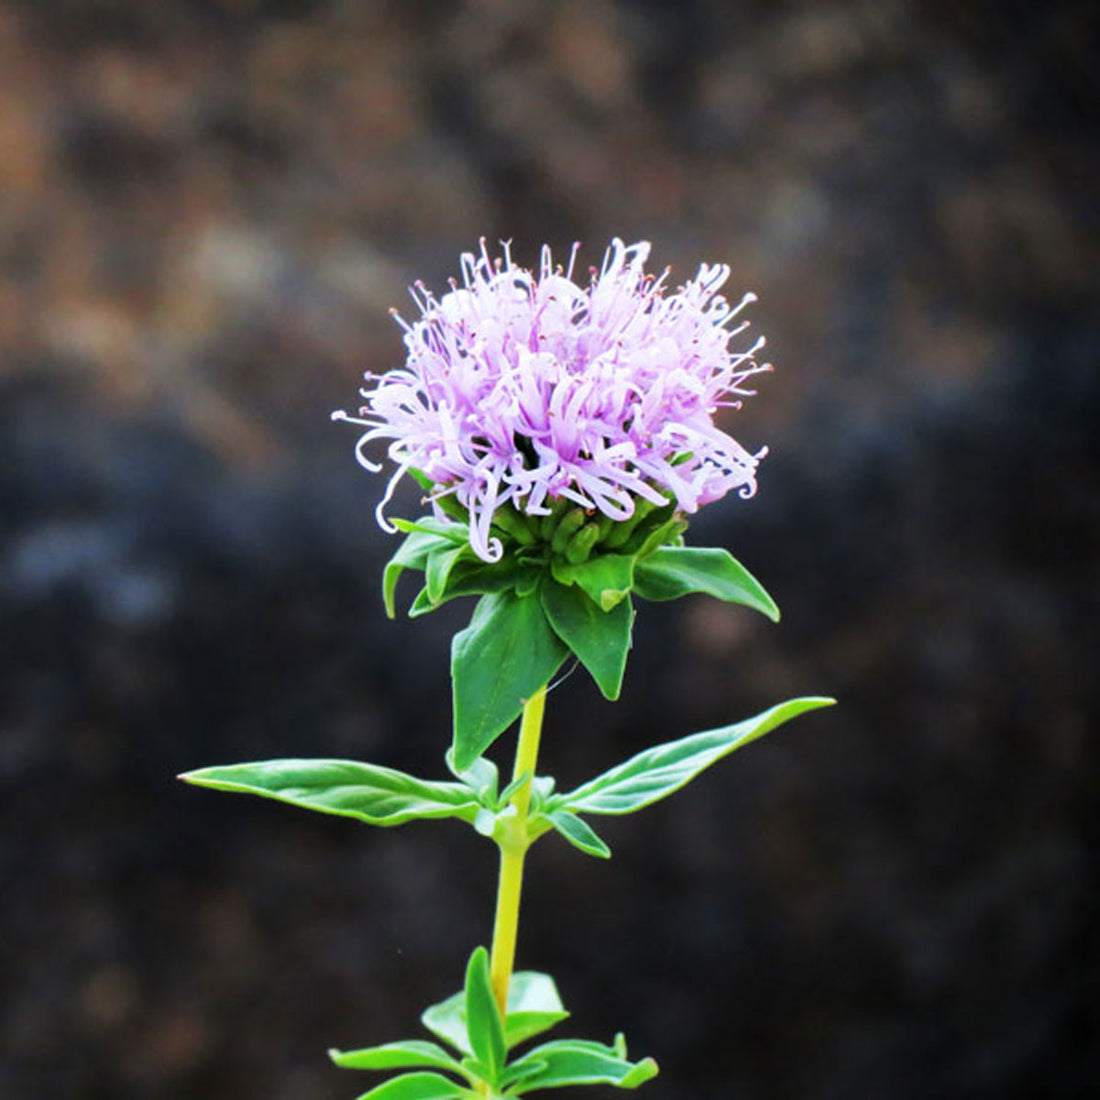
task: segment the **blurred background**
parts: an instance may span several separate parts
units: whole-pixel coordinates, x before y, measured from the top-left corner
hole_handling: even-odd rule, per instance
[[[334,1100],[363,1093],[376,1078],[330,1068],[323,1052],[418,1034],[419,1009],[456,989],[469,950],[489,938],[495,854],[472,830],[444,822],[384,831],[182,786],[173,775],[199,765],[291,755],[359,757],[440,778],[449,723],[448,644],[468,605],[413,623],[383,619],[379,569],[394,547],[372,519],[384,483],[356,468],[353,429],[328,423],[330,409],[356,407],[359,375],[401,362],[400,332],[387,315],[415,277],[440,290],[481,235],[532,263],[543,240],[597,265],[610,236],[653,241],[653,266],[687,278],[702,260],[732,264],[731,295],[756,290],[752,318],[778,370],[725,426],[751,449],[769,444],[757,498],[711,506],[688,539],[731,547],[784,607],[782,625],[700,598],[642,608],[622,703],[610,705],[578,674],[552,694],[543,765],[570,786],[649,744],[747,716],[791,694],[834,693],[841,706],[800,720],[639,817],[603,823],[616,856],[602,865],[549,838],[532,852],[519,965],[554,972],[573,1017],[561,1034],[627,1038],[664,1068],[647,1097],[787,1100],[1079,1098],[1100,1080],[1096,752],[1098,575],[1097,14],[1089,3],[755,0],[468,0],[8,0],[0,5],[0,826],[0,1090],[6,1098]]]

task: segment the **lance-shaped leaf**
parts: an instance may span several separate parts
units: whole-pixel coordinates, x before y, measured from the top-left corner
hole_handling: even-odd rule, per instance
[[[469,627],[455,635],[452,644],[452,668],[454,725],[453,764],[460,771],[467,769],[518,716],[527,700],[554,675],[569,652],[552,629],[536,593],[522,597],[507,591],[483,596],[477,605]]]
[[[420,531],[437,535],[455,544],[466,544],[468,540],[468,531],[465,525],[456,523],[433,516],[425,516],[412,521],[399,518],[395,518],[391,521],[396,528],[404,532]]]
[[[434,603],[440,600],[445,589],[451,571],[464,555],[468,556],[472,553],[467,544],[447,548],[446,550],[436,549],[429,554],[425,570],[425,586],[430,600]]]
[[[351,1051],[329,1050],[329,1057],[340,1068],[364,1070],[378,1070],[420,1068],[443,1069],[465,1076],[461,1064],[443,1048],[432,1042],[420,1040],[407,1040]]]
[[[835,700],[823,697],[805,697],[788,701],[740,723],[696,734],[648,749],[571,792],[553,796],[548,800],[545,813],[562,809],[578,812],[612,815],[631,813],[666,797],[685,785],[702,771],[725,756],[755,740],[800,714],[833,704]]]
[[[658,1074],[658,1066],[653,1059],[647,1058],[635,1063],[626,1060],[624,1045],[608,1046],[587,1040],[559,1040],[540,1045],[509,1066],[504,1085],[513,1096],[534,1090],[580,1085],[606,1084],[627,1089],[635,1089]],[[542,1066],[528,1073],[528,1067],[534,1063]]]
[[[759,611],[774,621],[779,620],[779,610],[773,599],[751,573],[724,549],[712,548],[666,546],[656,549],[647,557],[635,563],[634,590],[641,598],[654,601],[670,600],[692,593],[708,594],[725,601],[738,603]]]
[[[572,845],[587,854],[600,858],[610,858],[611,850],[607,845],[583,819],[567,810],[560,809],[536,816],[545,819],[562,836]]]
[[[547,1030],[568,1017],[554,981],[548,974],[529,971],[521,971],[513,974],[510,982],[505,1023],[505,1039],[508,1049]]]
[[[503,1022],[491,987],[488,951],[480,946],[473,952],[467,967],[464,997],[467,1034],[471,1051],[485,1072],[485,1077],[493,1086],[498,1082],[506,1061],[507,1051]]]
[[[447,570],[442,587],[435,596],[431,596],[427,583],[419,591],[408,612],[410,618],[415,618],[436,610],[450,600],[462,596],[479,595],[516,589],[531,571],[514,559],[506,558],[498,563],[486,564],[480,561],[471,559],[466,547],[456,548],[462,552]],[[434,553],[430,561],[435,561]]]
[[[605,697],[614,701],[619,696],[631,639],[633,612],[629,597],[614,603],[610,610],[602,610],[580,587],[566,586],[546,578],[540,589],[542,605],[550,624],[555,632],[588,670]]]
[[[430,555],[435,551],[447,552],[453,549],[453,542],[433,532],[418,529],[410,531],[384,569],[383,576],[383,598],[388,617],[395,618],[395,602],[396,586],[401,574],[407,569],[422,570],[426,568]]]
[[[416,1072],[396,1077],[360,1096],[358,1100],[462,1100],[469,1097],[469,1090],[434,1072]]]
[[[472,823],[479,807],[476,795],[465,783],[424,781],[393,769],[353,761],[326,759],[282,759],[203,768],[179,776],[186,782],[219,790],[257,795],[315,811],[358,819],[371,825],[396,826],[412,820],[454,817]]]
[[[547,974],[530,971],[520,971],[513,974],[510,982],[505,1025],[505,1043],[508,1049],[548,1029],[569,1015],[562,1003],[553,979]],[[465,1055],[471,1053],[466,1022],[465,991],[460,991],[443,1001],[428,1008],[421,1017],[424,1027]]]

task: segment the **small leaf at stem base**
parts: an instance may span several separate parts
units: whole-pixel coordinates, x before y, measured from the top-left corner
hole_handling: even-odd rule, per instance
[[[503,1022],[491,988],[488,951],[480,946],[473,953],[468,963],[464,996],[467,1033],[471,1052],[486,1071],[486,1079],[494,1086],[498,1083],[507,1055]]]
[[[542,815],[562,837],[575,847],[589,855],[601,858],[610,858],[612,853],[608,846],[582,818],[566,810],[557,810]]]
[[[628,1061],[620,1044],[609,1046],[586,1040],[558,1040],[538,1046],[510,1066],[504,1079],[511,1094],[517,1096],[532,1090],[579,1085],[607,1084],[626,1089],[635,1089],[658,1074],[657,1062],[648,1058],[635,1063]],[[538,1071],[528,1072],[529,1063],[543,1063]]]
[[[505,1030],[506,1047],[510,1048],[546,1030],[568,1017],[553,980],[548,974],[531,971],[518,971],[513,974],[509,988]],[[421,1020],[428,1030],[463,1054],[471,1054],[467,1029],[464,991],[460,991],[444,1001],[430,1007],[423,1013]]]

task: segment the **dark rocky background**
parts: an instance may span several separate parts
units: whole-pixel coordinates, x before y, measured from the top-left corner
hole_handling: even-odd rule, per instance
[[[419,1008],[457,987],[465,955],[489,934],[493,853],[472,831],[441,823],[385,832],[180,786],[173,774],[201,764],[286,755],[357,756],[438,776],[448,723],[447,643],[466,611],[390,625],[379,600],[380,565],[393,547],[372,521],[382,482],[362,476],[329,409],[352,405],[359,374],[400,360],[399,332],[385,314],[416,276],[439,288],[477,238],[513,238],[520,258],[579,239],[594,263],[611,235],[653,240],[656,266],[729,260],[735,289],[753,288],[777,370],[731,428],[748,446],[771,445],[756,500],[715,505],[692,528],[694,541],[726,543],[770,586],[787,613],[780,627],[704,600],[644,609],[622,704],[606,705],[579,674],[553,694],[544,764],[570,784],[654,741],[737,719],[791,694],[830,692],[842,700],[731,760],[679,798],[604,828],[616,858],[600,865],[549,839],[533,853],[519,963],[556,973],[580,1035],[624,1031],[664,1066],[653,1098],[1003,1100],[1088,1097],[1099,1078],[1096,780],[1098,548],[1097,19],[1089,3],[748,2],[201,0],[10,0],[0,5],[0,968],[0,1095],[18,1100],[334,1100],[366,1091],[369,1079],[330,1068],[323,1050],[416,1034]]]

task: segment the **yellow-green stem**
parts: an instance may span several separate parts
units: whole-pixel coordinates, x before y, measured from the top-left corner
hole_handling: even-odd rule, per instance
[[[505,837],[500,838],[501,861],[490,963],[490,979],[493,992],[502,1016],[506,1014],[508,991],[515,960],[524,860],[530,842],[527,836],[527,823],[531,792],[530,779],[535,773],[545,705],[546,686],[537,691],[525,704],[521,721],[513,775],[513,781],[526,774],[529,778],[513,795],[511,802],[516,812]]]

